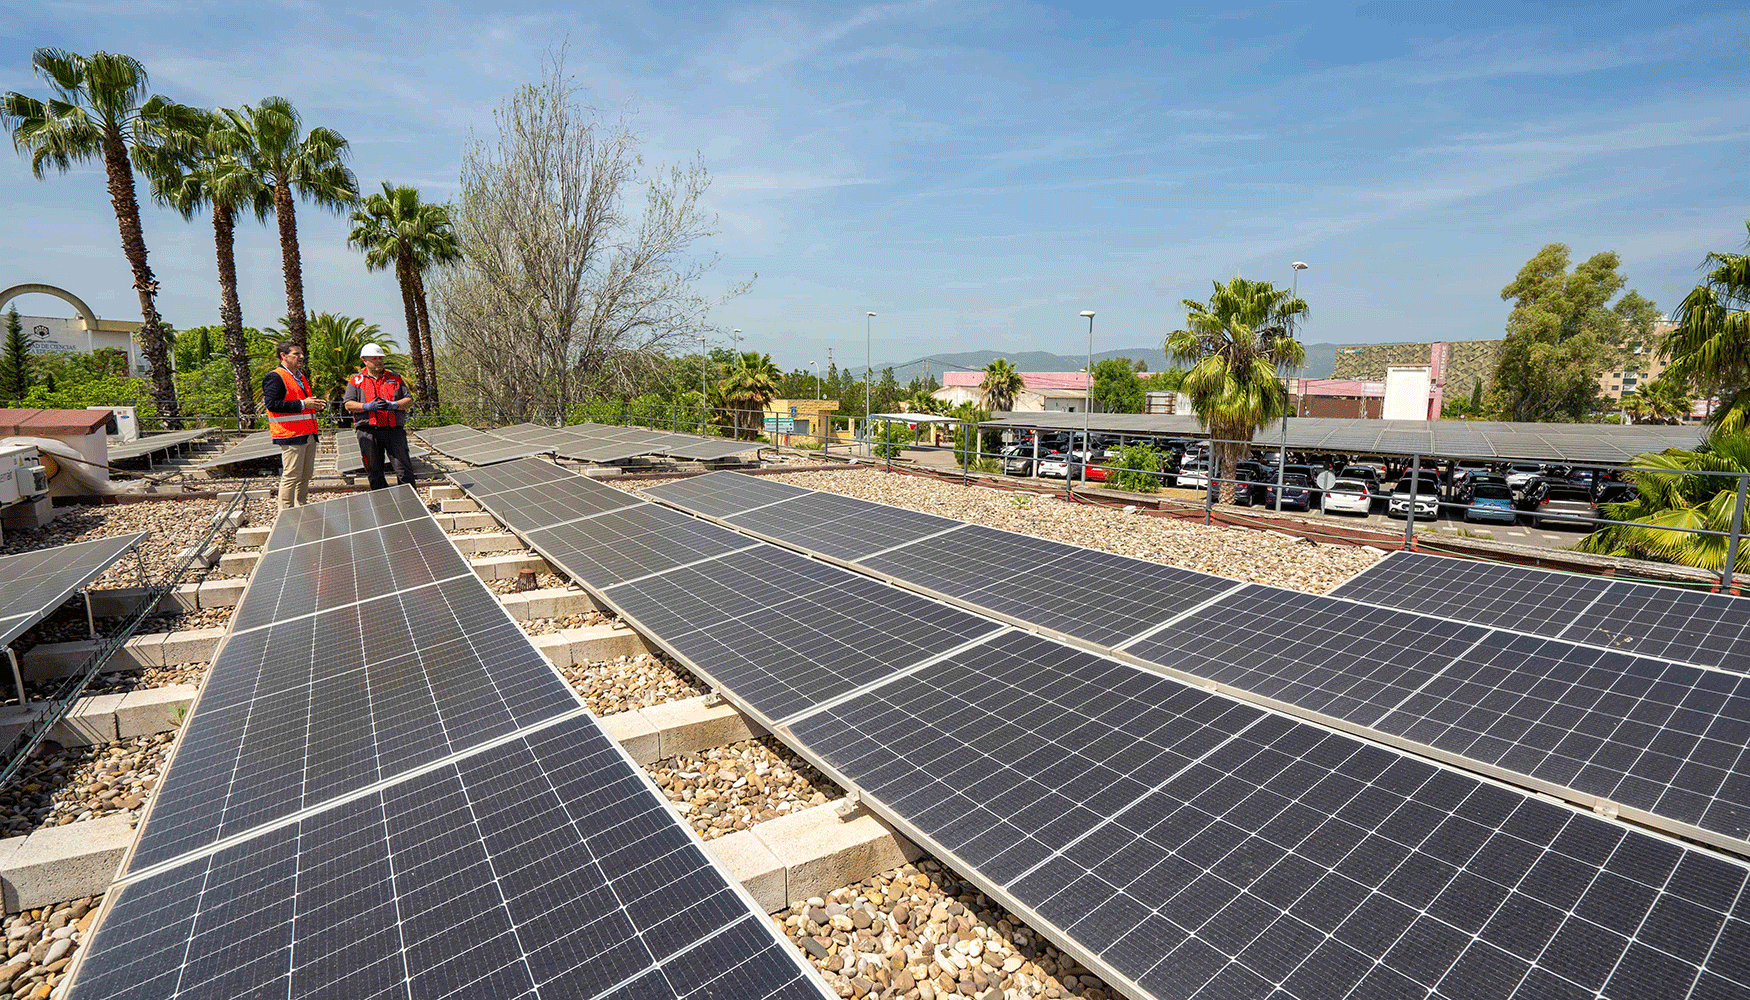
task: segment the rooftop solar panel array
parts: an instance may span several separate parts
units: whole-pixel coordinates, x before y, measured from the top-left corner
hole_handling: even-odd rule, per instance
[[[1395,552],[1334,590],[1337,596],[1613,649],[1631,651],[1750,673],[1750,599],[1663,586],[1472,561],[1418,553]]]
[[[1608,803],[1665,828],[1750,855],[1750,708],[1750,677],[1713,671],[1688,663],[1496,630],[1489,614],[1511,615],[1513,595],[1537,592],[1521,580],[1449,584],[1442,600],[1469,608],[1482,625],[1354,602],[1255,585],[974,525],[912,541],[895,532],[896,547],[858,558],[854,533],[822,544],[821,507],[799,496],[755,508],[762,534],[812,552],[855,560],[851,565],[928,591],[963,606],[1068,637],[1292,712],[1436,755],[1586,805]],[[1563,578],[1539,620],[1565,619],[1585,631],[1593,622],[1632,617],[1596,607],[1611,583]],[[1410,602],[1423,595],[1389,572],[1373,588]],[[1738,656],[1723,639],[1736,624],[1709,633],[1717,645]],[[1419,572],[1428,591],[1428,564],[1387,562]],[[665,483],[647,491],[660,499],[676,491]],[[706,487],[702,479],[691,497],[670,502],[691,504]],[[721,520],[739,526],[746,515],[729,513]],[[730,485],[738,475],[725,472],[715,481]]]
[[[358,602],[310,612],[287,606],[287,588],[261,589],[264,565],[245,594],[238,617],[256,622],[259,601],[277,608],[265,624],[233,628],[213,664],[127,866],[73,972],[74,1000],[297,997],[402,998],[746,997],[825,1000],[829,995],[672,812],[647,778],[585,712],[580,701],[474,575],[444,576],[465,564],[409,488],[309,505],[281,515],[268,549],[288,575],[310,576],[305,561],[319,561],[325,573],[353,578],[380,559],[422,563],[428,570],[406,580],[394,574]],[[381,534],[396,537],[394,552],[369,543]]]
[[[484,466],[499,462],[546,453],[550,450],[511,441],[485,433],[464,425],[452,424],[435,427],[417,429],[414,433],[433,449],[453,459],[477,466]]]
[[[932,849],[1043,928],[1121,988],[1140,997],[1750,997],[1750,914],[1744,864],[1119,662],[944,608],[906,607],[892,588],[794,553],[759,545],[593,590]],[[886,622],[839,614],[858,590],[901,614]],[[1461,643],[1467,625],[1454,624],[1441,643]]]
[[[366,471],[363,456],[354,442],[343,436],[336,440],[337,447],[336,468],[337,472],[343,475],[353,475],[362,474]],[[430,453],[416,444],[410,444],[408,451],[409,457],[416,462]]]
[[[126,535],[100,538],[0,557],[0,646],[8,643],[48,615],[140,543],[146,536],[145,531]]]

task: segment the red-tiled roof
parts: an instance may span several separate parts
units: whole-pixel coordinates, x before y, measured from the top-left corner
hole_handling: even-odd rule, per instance
[[[1341,379],[1300,379],[1297,384],[1297,392],[1302,395],[1328,397],[1383,397],[1385,389],[1384,382]]]
[[[1021,376],[1026,389],[1039,390],[1065,389],[1084,390],[1087,385],[1087,376],[1079,372],[1021,372]],[[942,378],[943,387],[978,387],[984,379],[984,372],[944,372]]]
[[[0,408],[0,435],[13,436],[37,436],[50,437],[66,435],[85,435],[104,427],[111,415],[109,410]]]

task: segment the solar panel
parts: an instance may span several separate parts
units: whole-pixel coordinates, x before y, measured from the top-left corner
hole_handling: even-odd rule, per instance
[[[567,474],[567,478],[488,495],[489,508],[499,520],[517,532],[557,525],[625,508],[641,506],[642,502],[630,494],[576,475]]]
[[[831,493],[811,492],[806,495],[724,518],[737,527],[832,557],[850,560],[960,527],[964,522]]]
[[[1490,631],[1478,626],[1261,586],[1250,586],[1166,630],[1129,645],[1125,654],[1289,708],[1432,748],[1477,769],[1493,769],[1523,785],[1556,790],[1581,803],[1607,802],[1643,813],[1647,821],[1750,854],[1750,757],[1742,749],[1750,737],[1750,677],[1545,639]]]
[[[146,537],[146,531],[126,535],[100,538],[0,557],[0,646],[8,643],[48,615],[117,561]]]
[[[237,632],[292,616],[313,613],[472,573],[471,569],[430,516],[386,524],[374,530],[316,540],[303,545],[285,546],[265,552],[257,565],[250,584],[250,600],[233,612],[231,628]],[[295,537],[302,532],[292,526],[285,537]]]
[[[398,488],[351,495],[342,503],[327,501],[307,505],[298,517],[277,519],[263,548],[264,552],[317,540],[336,537],[407,521],[427,520],[428,509],[414,491]]]
[[[436,450],[453,459],[477,466],[482,466],[546,453],[550,450],[522,444],[484,433],[462,425],[446,425],[436,428],[422,428],[414,432]]]
[[[142,434],[136,441],[110,443],[107,448],[107,457],[111,463],[144,457],[155,453],[172,449],[194,441],[211,432],[206,428],[197,428],[188,430],[150,433]]]
[[[361,474],[366,471],[363,458],[357,447],[342,439],[337,440],[336,471],[342,475],[353,474]],[[410,445],[408,452],[410,458],[416,461],[427,456],[429,452],[417,445]]]
[[[680,458],[701,461],[712,461],[744,454],[758,449],[761,445],[757,442],[741,442],[718,439],[704,438],[688,435],[691,440],[686,443],[672,445],[667,450],[670,455]]]
[[[1333,592],[1337,596],[1613,649],[1627,650],[1703,665],[1750,673],[1750,600],[1692,590],[1407,552],[1395,553],[1347,581]]]
[[[606,589],[607,599],[682,656],[702,674],[730,690],[771,719],[781,719],[997,630],[995,622],[775,547],[763,546]]]
[[[767,478],[732,472],[713,472],[704,475],[672,480],[644,489],[646,495],[713,518],[721,518],[756,507],[807,495],[813,491]]]
[[[580,582],[599,589],[637,577],[746,547],[751,541],[735,532],[646,502],[630,508],[601,514],[584,521],[547,528],[524,528],[526,540],[551,562],[561,566]],[[488,504],[498,516],[498,506]]]
[[[576,698],[525,639],[479,580],[469,577],[230,635],[216,658],[194,715],[185,726],[176,757],[135,855],[132,868],[151,866],[353,790],[575,708]]]
[[[280,448],[273,440],[269,432],[262,431],[247,435],[221,455],[200,464],[197,468],[204,470],[250,461],[262,460],[280,457]]]
[[[1136,996],[1185,998],[1612,997],[1743,996],[1750,911],[1739,904],[1747,875],[1743,865],[1341,735],[1287,719],[1035,637],[1010,633],[790,725],[791,731],[884,811],[1074,943]]]
[[[552,998],[612,996],[814,998],[828,996],[716,866],[614,744],[587,719],[574,718],[324,811],[117,890],[78,970],[78,1000],[137,998],[345,997],[353,1000],[450,996]]]
[[[576,474],[541,458],[525,458],[489,466],[449,472],[448,478],[473,496],[527,488],[538,483],[560,482],[577,478]]]

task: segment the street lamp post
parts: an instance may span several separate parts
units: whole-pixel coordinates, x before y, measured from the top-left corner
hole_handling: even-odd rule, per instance
[[[1085,489],[1087,481],[1087,468],[1092,456],[1090,429],[1091,425],[1091,392],[1093,379],[1092,368],[1092,347],[1094,310],[1082,310],[1079,315],[1088,320],[1088,344],[1085,391],[1083,453],[1081,467],[1081,479]]]
[[[1274,508],[1277,512],[1281,511],[1285,484],[1286,448],[1288,425],[1288,407],[1291,401],[1290,388],[1290,380],[1291,376],[1287,376],[1284,383],[1285,395],[1281,430],[1278,467],[1278,481]],[[1291,301],[1298,301],[1298,272],[1309,267],[1305,262],[1296,261],[1291,264],[1293,275],[1293,289]],[[1288,323],[1289,336],[1292,340],[1294,333],[1293,320],[1291,316]]]
[[[818,360],[809,362],[813,368],[817,385],[817,400],[823,399],[823,391],[818,368]]]
[[[863,425],[865,445],[865,458],[869,456],[868,446],[871,439],[871,407],[870,384],[872,376],[872,319],[878,314],[869,310],[866,314],[866,356],[865,389],[865,413]]]

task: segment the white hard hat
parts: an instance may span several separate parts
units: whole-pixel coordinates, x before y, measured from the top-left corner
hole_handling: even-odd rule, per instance
[[[361,357],[384,357],[386,352],[382,346],[378,344],[373,343],[364,345],[360,353]]]

